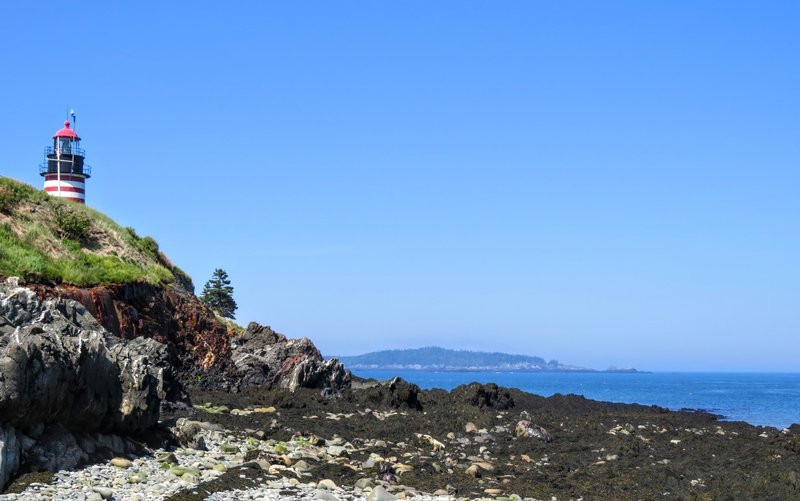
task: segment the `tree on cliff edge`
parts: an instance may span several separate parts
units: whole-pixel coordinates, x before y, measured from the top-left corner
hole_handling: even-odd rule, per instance
[[[236,302],[233,298],[233,292],[234,288],[230,285],[230,280],[226,272],[222,269],[215,269],[211,279],[205,284],[199,299],[210,307],[222,317],[233,319],[234,313],[237,308]]]

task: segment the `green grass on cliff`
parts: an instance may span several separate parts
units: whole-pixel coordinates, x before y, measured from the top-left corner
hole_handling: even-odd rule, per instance
[[[52,283],[66,283],[78,286],[91,286],[104,284],[143,281],[156,285],[176,283],[186,288],[192,289],[191,279],[169,261],[152,238],[139,236],[132,228],[123,228],[103,214],[87,206],[54,198],[29,185],[0,176],[0,276],[20,276],[25,282]]]

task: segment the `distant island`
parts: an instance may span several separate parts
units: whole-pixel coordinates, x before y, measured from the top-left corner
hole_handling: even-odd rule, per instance
[[[622,369],[611,367],[603,371],[572,365],[563,364],[554,359],[546,361],[542,357],[494,352],[485,352],[449,349],[433,346],[413,349],[401,349],[377,351],[360,355],[336,357],[350,370],[365,370],[384,369],[462,371],[512,371],[585,372],[639,372],[634,368]]]

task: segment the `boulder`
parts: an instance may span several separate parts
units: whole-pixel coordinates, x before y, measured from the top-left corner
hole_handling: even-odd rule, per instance
[[[23,461],[27,468],[33,471],[55,471],[72,469],[88,459],[88,455],[79,447],[74,435],[67,430],[63,425],[57,423],[48,427],[43,436],[24,452]]]
[[[552,441],[552,436],[546,429],[527,420],[520,420],[517,424],[515,430],[515,435],[519,438],[536,438],[548,442]]]
[[[173,434],[180,445],[189,448],[199,450],[206,450],[206,445],[202,432],[211,426],[207,423],[196,421],[185,418],[179,418],[176,422],[172,429]]]

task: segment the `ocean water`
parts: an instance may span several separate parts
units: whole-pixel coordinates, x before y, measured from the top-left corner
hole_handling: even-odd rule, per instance
[[[783,428],[800,421],[800,373],[582,373],[538,372],[465,372],[401,370],[355,370],[357,376],[382,380],[399,376],[426,389],[435,388],[451,389],[459,385],[474,382],[493,382],[506,387],[515,387],[527,392],[548,396],[558,393],[583,395],[591,399],[614,402],[654,405],[676,410],[684,408],[705,410],[722,416],[727,421],[744,421],[750,424]]]

